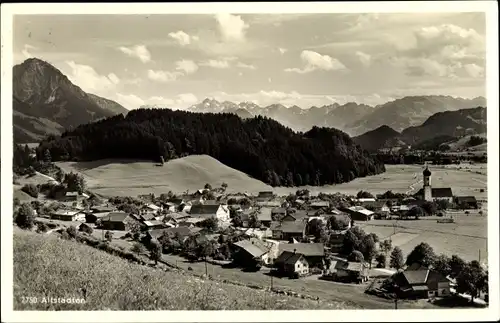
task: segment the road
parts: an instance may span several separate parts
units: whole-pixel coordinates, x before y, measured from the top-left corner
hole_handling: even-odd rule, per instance
[[[391,309],[395,307],[392,301],[363,293],[369,283],[359,284],[345,284],[319,280],[311,278],[307,279],[300,279],[276,278],[272,278],[274,288],[280,288],[319,297],[323,300],[328,300],[336,302],[345,302],[346,304],[367,309]],[[266,267],[257,272],[245,272],[240,269],[223,268],[220,266],[206,263],[208,274],[215,278],[220,279],[265,287],[271,287],[271,276],[265,274],[270,271]],[[205,274],[205,263],[201,262],[191,263],[181,257],[172,255],[163,255],[163,260],[176,265],[181,268],[186,270],[190,266],[195,274]],[[400,302],[397,308],[437,308],[428,303]]]

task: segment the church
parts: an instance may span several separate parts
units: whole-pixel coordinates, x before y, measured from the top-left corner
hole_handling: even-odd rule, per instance
[[[418,191],[415,195],[422,200],[429,201],[446,200],[450,203],[454,202],[453,201],[453,195],[451,187],[441,188],[433,188],[431,185],[431,176],[432,174],[427,165],[423,173],[423,188]]]

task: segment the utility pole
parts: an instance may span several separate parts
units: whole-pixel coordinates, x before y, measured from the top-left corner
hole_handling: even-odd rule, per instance
[[[205,274],[207,278],[208,276],[208,271],[206,257],[205,258]]]

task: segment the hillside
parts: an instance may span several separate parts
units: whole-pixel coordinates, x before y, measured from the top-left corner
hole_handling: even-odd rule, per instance
[[[13,67],[13,86],[14,138],[15,142],[34,142],[49,134],[60,134],[64,129],[117,114],[128,111],[117,103],[85,92],[75,85],[55,67],[44,61],[35,58],[31,58]]]
[[[347,307],[340,303],[329,303],[282,296],[245,287],[207,280],[174,272],[167,272],[157,269],[130,263],[117,257],[76,242],[58,239],[55,235],[42,235],[14,228],[13,270],[14,276],[14,310],[229,310],[300,309],[342,309]],[[55,304],[39,302],[35,304],[23,303],[20,298],[26,295],[33,297],[41,297],[49,295],[54,298],[65,297],[86,298],[85,304]]]
[[[383,125],[387,125],[397,131],[401,131],[406,128],[420,125],[427,119],[433,115],[440,112],[461,110],[462,109],[468,109],[479,106],[486,106],[486,99],[482,97],[471,99],[456,98],[448,96],[409,96],[386,103],[375,108],[372,113],[346,126],[346,130],[352,135],[358,135],[370,130],[375,129]]]
[[[61,162],[56,164],[66,172],[79,172],[84,176],[90,189],[94,192],[108,196],[135,196],[146,192],[158,195],[171,191],[178,193],[182,193],[188,190],[192,192],[201,188],[207,183],[215,187],[220,187],[222,183],[228,183],[227,192],[243,192],[256,193],[260,191],[271,190],[273,188],[265,184],[223,164],[208,155],[194,155],[186,157],[170,160],[161,167],[150,161],[124,160],[100,160],[88,162]]]
[[[374,130],[366,132],[362,135],[353,138],[354,141],[362,147],[370,151],[375,151],[379,149],[383,148],[387,145],[394,145],[394,139],[401,134],[388,126],[384,125]]]
[[[129,112],[127,116],[119,115],[90,124],[83,125],[72,131],[65,132],[61,137],[46,139],[36,150],[40,159],[48,148],[54,161],[64,161],[71,160],[88,161],[111,158],[148,160],[159,162],[161,156],[166,160],[192,155],[209,155],[224,164],[245,173],[254,178],[273,186],[318,185],[347,182],[357,177],[377,174],[385,171],[383,163],[373,157],[354,143],[348,135],[336,129],[314,127],[306,133],[297,133],[273,120],[261,117],[243,120],[234,114],[195,113],[165,109],[137,109]]]
[[[486,108],[480,107],[469,109],[463,109],[455,111],[451,111],[439,112],[431,116],[420,125],[407,128],[400,133],[386,125],[353,138],[353,139],[364,148],[370,150],[376,150],[384,147],[394,147],[403,144],[411,145],[416,149],[433,150],[438,149],[439,146],[446,143],[452,143],[465,136],[480,134],[486,132],[486,119],[487,113]],[[452,149],[459,148],[460,144],[455,147],[451,147]]]

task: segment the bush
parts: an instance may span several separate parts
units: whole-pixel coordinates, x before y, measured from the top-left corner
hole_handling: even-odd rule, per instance
[[[92,227],[88,226],[89,225],[84,225],[83,227],[82,225],[81,231],[86,233],[90,235],[94,232],[93,231]]]
[[[40,233],[44,233],[48,231],[48,226],[44,222],[41,222],[37,223],[37,232]]]
[[[376,260],[377,264],[377,268],[385,268],[386,264],[386,255],[382,253],[379,253],[381,254],[377,255]]]
[[[67,231],[62,231],[61,234],[61,239],[68,240],[70,240],[70,237]]]
[[[111,242],[113,238],[113,236],[112,232],[108,231],[106,231],[105,235],[105,239],[106,241]]]
[[[21,190],[29,195],[34,198],[38,198],[39,191],[38,187],[33,184],[25,184],[21,189]]]
[[[76,238],[77,235],[77,231],[75,227],[73,226],[71,226],[67,228],[66,231],[69,237],[70,238],[72,239]]]
[[[145,252],[146,250],[145,246],[142,244],[138,242],[135,242],[131,250],[133,252],[137,254],[141,254]]]
[[[14,220],[15,222],[20,228],[25,229],[30,229],[32,228],[34,224],[35,216],[34,212],[32,208],[29,204],[25,203],[23,203],[14,214]]]

